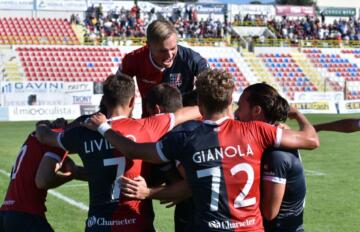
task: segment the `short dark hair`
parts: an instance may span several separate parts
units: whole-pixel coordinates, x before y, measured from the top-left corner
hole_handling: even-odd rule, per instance
[[[249,86],[245,88],[243,93],[247,93],[247,100],[251,108],[257,105],[261,107],[264,114],[264,116],[268,123],[273,124],[277,122],[282,122],[286,121],[290,107],[288,101],[280,95],[276,89],[269,85],[265,83],[258,83]]]
[[[150,108],[154,109],[156,104],[163,108],[164,112],[162,113],[167,113],[174,112],[182,107],[182,98],[181,93],[177,88],[170,85],[166,83],[162,83],[155,86],[149,91],[144,100],[146,105]]]
[[[193,90],[182,95],[184,96],[182,96],[183,102],[183,106],[193,106],[197,105],[197,102],[198,94],[196,90],[197,89]]]
[[[125,106],[128,102],[130,98],[135,96],[135,84],[133,78],[127,75],[122,73],[119,73],[115,75],[111,75],[104,81],[103,86],[103,94],[104,92],[103,99],[107,105],[113,107],[120,105]]]
[[[204,106],[207,113],[214,113],[221,112],[227,108],[231,104],[232,100],[232,95],[234,88],[234,84],[233,79],[230,73],[228,73],[224,70],[214,69],[206,69],[198,75],[196,82],[196,87],[198,94],[198,98]]]

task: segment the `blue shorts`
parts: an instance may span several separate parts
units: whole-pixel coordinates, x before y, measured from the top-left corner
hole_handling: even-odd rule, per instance
[[[0,232],[15,232],[13,231],[20,232],[54,232],[54,231],[46,219],[37,215],[22,212],[10,211],[1,211],[0,214]]]

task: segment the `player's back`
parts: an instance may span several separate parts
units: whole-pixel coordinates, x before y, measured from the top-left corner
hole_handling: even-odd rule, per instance
[[[184,166],[186,171],[186,175],[193,193],[193,197],[196,207],[196,215],[191,230],[202,231],[263,231],[262,219],[259,207],[260,199],[260,161],[265,148],[275,143],[276,132],[275,128],[260,122],[252,122],[246,123],[228,119],[222,119],[224,120],[216,123],[208,121],[202,122],[188,122],[172,131],[181,135],[174,140],[166,142],[166,137],[162,140],[163,146],[178,141],[184,142],[181,149],[175,145],[173,149],[181,150],[183,156],[179,153],[177,157]],[[171,152],[165,151],[169,155]]]
[[[52,152],[50,155],[58,154],[57,159],[62,159],[64,155],[64,151],[63,150],[47,146],[40,143],[33,134],[30,134],[22,146],[12,169],[9,186],[5,199],[1,208],[2,211],[19,211],[38,215],[45,218],[45,210],[46,212],[45,201],[47,193],[47,190],[38,189],[35,183],[35,177],[41,160],[43,156],[49,154],[48,152]]]
[[[125,176],[131,178],[142,175],[146,179],[150,174],[150,164],[137,160],[126,159],[122,154],[114,149],[99,133],[81,127],[72,129],[62,135],[61,142],[65,148],[71,151],[79,153],[88,174],[89,183],[90,201],[89,217],[87,223],[87,231],[107,230],[116,231],[149,231],[153,230],[153,221],[154,217],[151,200],[134,200],[125,198],[121,196],[121,184],[119,181],[120,176]],[[138,120],[120,117],[111,119],[111,125],[114,130],[137,142],[150,142],[155,141],[161,137],[170,128],[171,122],[171,118],[168,114],[161,116]]]

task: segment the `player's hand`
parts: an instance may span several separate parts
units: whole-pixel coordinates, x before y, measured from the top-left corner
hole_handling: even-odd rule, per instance
[[[73,160],[71,158],[67,157],[66,157],[57,171],[59,171],[63,174],[61,175],[70,176],[75,176],[75,175],[77,171],[77,166]]]
[[[43,125],[45,125],[50,126],[51,124],[52,123],[48,120],[41,120],[37,122],[36,121],[36,126]]]
[[[147,186],[146,182],[144,178],[140,176],[138,176],[133,179],[128,178],[123,176],[121,176],[120,180],[119,180],[121,184],[121,190],[122,194],[126,197],[135,199],[142,200],[146,199],[149,195],[150,194],[150,190]]]
[[[56,118],[58,119],[54,120],[51,126],[53,128],[60,128],[64,129],[65,128],[67,124],[67,120],[66,120],[63,118]]]
[[[282,129],[291,129],[287,124],[283,123],[276,123],[275,126]]]
[[[85,122],[81,123],[82,125],[91,130],[92,130],[96,131],[99,126],[103,123],[107,121],[105,115],[99,112],[98,112],[86,120]]]
[[[296,108],[292,106],[290,106],[290,109],[288,113],[288,118],[292,119],[296,119],[300,113],[297,108]]]

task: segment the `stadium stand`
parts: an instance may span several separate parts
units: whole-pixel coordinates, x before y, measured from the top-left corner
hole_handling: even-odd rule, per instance
[[[66,45],[76,45],[80,43],[74,32],[70,24],[67,19],[43,18],[34,18],[10,17],[8,18],[0,18],[0,44],[49,44],[53,45],[57,44]]]
[[[273,86],[281,92],[282,92],[282,88],[280,86],[274,79],[271,73],[266,70],[266,68],[255,54],[246,51],[242,51],[241,53],[244,58],[244,62],[248,64],[249,67],[251,72],[253,72],[255,77],[257,78],[258,82],[265,82]]]
[[[344,83],[356,82],[360,80],[360,68],[358,68],[358,64],[352,59],[357,59],[356,55],[358,50],[342,50],[328,49],[328,51],[320,49],[304,49],[303,51],[309,59],[318,70],[323,73],[325,79],[327,75],[326,83],[327,82],[332,90],[336,91],[340,91],[344,88],[347,87],[346,92],[346,98],[351,99],[356,99],[360,98],[357,91],[353,91],[349,89],[349,86]],[[348,56],[348,54],[355,54],[354,56],[355,58]]]
[[[54,81],[90,81],[101,82],[110,74],[117,69],[122,59],[123,55],[118,48],[111,47],[81,46],[20,46],[15,48],[20,58],[26,76],[29,81],[35,80]]]
[[[194,47],[194,50],[198,51],[201,55],[205,57],[212,68],[223,69],[232,74],[235,84],[236,91],[242,92],[243,89],[247,87],[251,83],[256,81],[252,80],[250,75],[244,75],[244,73],[249,73],[241,71],[246,68],[242,65],[242,58],[238,52],[234,48],[224,47],[214,48],[216,47]]]
[[[290,99],[294,99],[294,92],[303,92],[316,91],[319,89],[311,81],[310,79],[299,66],[290,53],[260,53],[256,56],[260,58],[263,62],[267,69],[273,76],[282,88],[283,92],[285,92]]]

